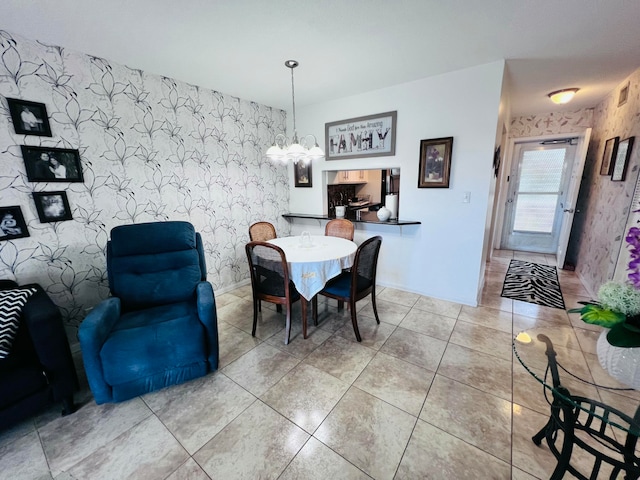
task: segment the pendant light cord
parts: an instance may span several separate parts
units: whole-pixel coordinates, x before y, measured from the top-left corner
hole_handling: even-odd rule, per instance
[[[292,94],[293,116],[294,135],[294,139],[297,139],[296,120],[295,96],[294,81],[294,67],[290,67],[291,69],[291,74]],[[298,140],[294,140],[295,143]]]

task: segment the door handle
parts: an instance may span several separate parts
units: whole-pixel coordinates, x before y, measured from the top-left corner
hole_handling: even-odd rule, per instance
[[[574,209],[565,209],[562,211],[569,213],[574,213]]]

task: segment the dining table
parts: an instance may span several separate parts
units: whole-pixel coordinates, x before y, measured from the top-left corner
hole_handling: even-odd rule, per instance
[[[357,248],[357,244],[352,241],[338,237],[318,235],[310,235],[307,231],[298,236],[280,237],[267,241],[281,248],[285,254],[289,271],[289,276],[301,296],[301,302],[303,302],[303,338],[307,339],[307,323],[306,314],[308,302],[323,289],[328,281],[353,265]]]

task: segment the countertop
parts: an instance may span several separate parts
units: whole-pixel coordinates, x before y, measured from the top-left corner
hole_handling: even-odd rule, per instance
[[[365,223],[387,225],[403,226],[404,225],[418,225],[422,223],[419,221],[415,221],[399,219],[384,221],[380,221],[377,216],[377,212],[369,212],[362,211],[360,221],[352,218],[347,218],[354,223]],[[331,216],[319,214],[308,214],[290,213],[281,215],[285,218],[290,219],[300,218],[305,219],[330,220],[336,218],[335,216]]]

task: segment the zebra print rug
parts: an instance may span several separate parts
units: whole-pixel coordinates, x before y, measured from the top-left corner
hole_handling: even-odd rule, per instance
[[[503,285],[501,296],[507,298],[518,300],[554,308],[565,309],[565,305],[559,283],[556,267],[518,260],[511,260]]]

